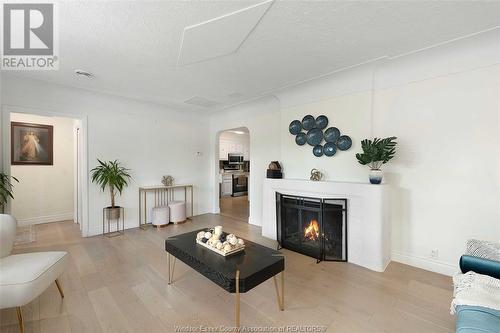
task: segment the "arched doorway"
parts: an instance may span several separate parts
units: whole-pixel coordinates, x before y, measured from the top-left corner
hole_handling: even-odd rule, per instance
[[[221,131],[218,136],[219,149],[216,153],[217,155],[219,175],[219,200],[220,214],[226,216],[242,221],[248,222],[249,216],[249,192],[250,188],[249,184],[250,170],[250,133],[247,127],[242,127]]]

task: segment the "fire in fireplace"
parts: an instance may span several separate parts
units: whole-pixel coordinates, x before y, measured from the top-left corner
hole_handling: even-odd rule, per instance
[[[320,235],[319,230],[319,224],[317,220],[311,220],[310,222],[304,230],[304,238],[307,240],[315,241],[318,240]]]
[[[277,239],[279,243],[279,247],[289,249],[316,258],[317,262],[324,261],[347,261],[347,199],[335,199],[313,198],[301,197],[276,193],[277,211]]]

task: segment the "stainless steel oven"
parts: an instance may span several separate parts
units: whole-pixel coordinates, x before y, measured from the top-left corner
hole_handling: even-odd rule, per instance
[[[239,165],[243,164],[243,162],[244,158],[242,154],[234,154],[230,153],[229,155],[228,153],[228,164],[233,165]]]
[[[248,177],[244,174],[233,174],[233,179],[232,183],[233,187],[233,196],[238,196],[247,195],[248,193]]]

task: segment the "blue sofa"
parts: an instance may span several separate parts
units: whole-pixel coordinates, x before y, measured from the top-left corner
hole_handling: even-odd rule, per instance
[[[478,306],[463,306],[457,306],[456,313],[456,333],[500,333],[500,311]],[[473,271],[477,273],[491,276],[500,280],[500,262],[465,255],[460,258],[460,268],[463,274],[469,271]]]

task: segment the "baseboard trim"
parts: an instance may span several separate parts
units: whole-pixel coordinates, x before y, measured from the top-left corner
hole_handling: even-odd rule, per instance
[[[66,213],[62,213],[44,216],[28,218],[24,219],[18,219],[17,221],[20,226],[26,225],[41,224],[46,223],[64,221],[70,220],[74,220],[74,213],[72,212],[68,212]]]
[[[397,252],[392,252],[392,260],[398,262],[426,270],[438,273],[445,275],[450,276],[454,275],[458,270],[458,264],[454,265],[449,263],[437,260],[405,253]]]

